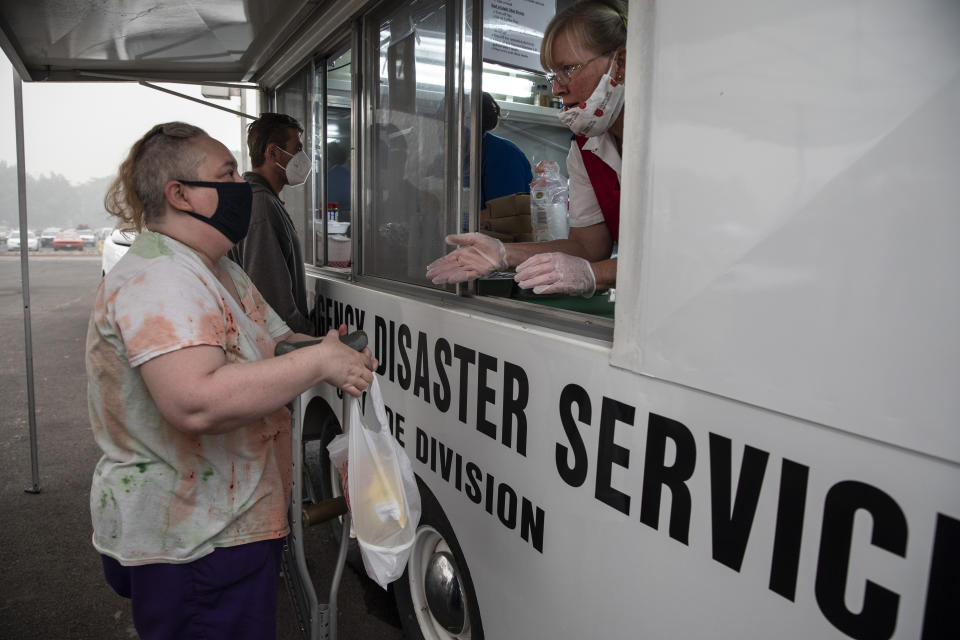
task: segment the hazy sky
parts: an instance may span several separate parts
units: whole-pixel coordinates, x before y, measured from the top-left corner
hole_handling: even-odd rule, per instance
[[[23,98],[26,171],[32,175],[59,173],[76,185],[90,179],[113,175],[132,144],[156,123],[181,120],[201,127],[232,150],[240,150],[242,139],[242,125],[248,121],[234,115],[133,83],[49,83],[23,82]],[[16,163],[15,131],[12,68],[5,56],[0,55],[0,159],[12,165]],[[195,85],[162,85],[200,99],[200,87]],[[210,101],[240,111],[239,97],[229,100]]]

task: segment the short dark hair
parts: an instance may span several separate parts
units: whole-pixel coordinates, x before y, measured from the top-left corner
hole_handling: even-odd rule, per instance
[[[492,130],[498,125],[501,113],[499,105],[489,93],[483,91],[482,96],[481,123],[482,131],[485,132]]]
[[[247,143],[252,165],[256,168],[262,166],[265,161],[265,154],[268,144],[275,144],[284,149],[292,129],[296,130],[298,135],[303,133],[304,129],[298,121],[291,116],[284,114],[267,112],[261,114],[259,118],[247,126]]]

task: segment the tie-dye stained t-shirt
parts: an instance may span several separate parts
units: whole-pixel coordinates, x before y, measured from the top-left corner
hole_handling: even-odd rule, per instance
[[[89,412],[94,436],[103,453],[92,480],[91,503],[94,548],[126,565],[193,561],[222,546],[231,546],[286,536],[290,472],[290,413],[284,407],[247,426],[223,434],[191,435],[176,429],[163,419],[141,378],[139,366],[154,357],[194,345],[221,346],[229,363],[255,361],[272,357],[275,339],[289,330],[236,264],[224,258],[221,262],[234,281],[242,301],[241,307],[190,248],[164,235],[144,231],[105,278],[97,292],[87,336],[86,355]]]

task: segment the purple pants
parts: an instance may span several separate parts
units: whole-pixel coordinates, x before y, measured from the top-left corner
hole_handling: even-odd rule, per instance
[[[275,638],[280,555],[283,538],[230,547],[219,548],[206,556],[187,564],[155,564],[136,566],[124,566],[111,557],[101,555],[107,583],[120,595],[131,599],[132,614],[135,627],[142,640],[235,640],[260,640]]]

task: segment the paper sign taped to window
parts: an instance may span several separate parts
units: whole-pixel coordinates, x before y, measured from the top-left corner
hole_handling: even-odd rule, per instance
[[[540,61],[540,49],[544,31],[547,25],[556,12],[556,0],[485,0],[483,18],[483,60],[510,67],[528,70],[535,73],[544,73]]]

